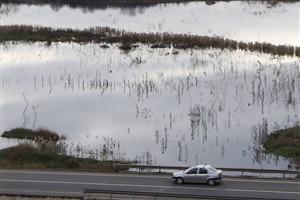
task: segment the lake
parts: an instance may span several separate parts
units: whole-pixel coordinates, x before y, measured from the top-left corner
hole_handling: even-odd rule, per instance
[[[172,48],[154,49],[142,44],[130,51],[124,51],[118,48],[119,44],[109,44],[107,49],[102,44],[52,43],[49,47],[46,43],[8,42],[1,44],[2,84],[2,129],[6,130],[17,127],[37,128],[42,127],[55,131],[68,137],[64,143],[68,154],[101,159],[137,160],[142,163],[161,165],[189,165],[199,163],[208,163],[215,166],[226,167],[265,168],[286,169],[291,161],[262,153],[261,140],[272,131],[299,124],[300,102],[300,60],[296,57],[283,57],[251,52],[214,49],[202,50],[203,49],[177,50]],[[2,137],[0,141],[2,147],[11,146],[14,142],[7,143]],[[103,148],[110,153],[103,155]]]

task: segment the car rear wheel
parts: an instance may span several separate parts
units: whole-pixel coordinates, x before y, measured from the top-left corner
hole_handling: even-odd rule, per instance
[[[176,182],[177,184],[181,184],[185,181],[181,178],[176,178]]]
[[[207,181],[208,185],[213,186],[215,184],[215,180],[214,179],[210,179]]]

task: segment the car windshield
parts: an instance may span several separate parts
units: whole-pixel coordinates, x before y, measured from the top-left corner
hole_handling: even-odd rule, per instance
[[[189,168],[185,170],[184,169],[184,173],[186,173],[190,170],[194,168],[195,167],[191,167]]]
[[[210,166],[209,169],[214,172],[216,172],[218,170]]]

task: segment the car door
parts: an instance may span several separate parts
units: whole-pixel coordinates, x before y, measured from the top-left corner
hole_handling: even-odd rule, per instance
[[[207,180],[208,175],[208,171],[204,168],[199,168],[198,172],[196,176],[196,181],[200,183],[205,183]]]
[[[194,167],[196,168],[192,168],[188,170],[185,174],[184,179],[185,182],[197,182],[197,180],[198,168]]]

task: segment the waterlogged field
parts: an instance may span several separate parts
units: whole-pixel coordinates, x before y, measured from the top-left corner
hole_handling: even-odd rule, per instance
[[[300,102],[300,59],[295,57],[281,57],[249,52],[213,49],[207,50],[176,50],[171,48],[159,49],[152,49],[147,46],[141,45],[130,51],[119,50],[118,45],[89,44],[61,43],[53,43],[49,46],[44,43],[1,43],[3,96],[2,108],[3,114],[3,130],[19,127],[35,128],[42,127],[64,134],[68,138],[62,144],[67,154],[100,159],[122,159],[137,160],[143,163],[166,165],[189,165],[197,163],[209,163],[216,166],[229,167],[274,168],[285,169],[291,161],[262,153],[261,140],[272,131],[299,124]],[[2,138],[0,140],[2,147],[13,145]]]
[[[71,8],[66,6],[50,5],[33,5],[1,4],[0,10],[1,24],[4,25],[21,24],[30,25],[39,25],[52,27],[69,28],[67,27],[83,29],[98,26],[108,26],[112,28],[124,29],[128,31],[143,32],[163,32],[182,33],[213,36],[217,35],[230,39],[255,42],[269,42],[274,44],[293,45],[297,45],[300,43],[299,36],[299,16],[300,2],[288,3],[279,2],[275,3],[264,1],[249,1],[247,2],[235,1],[229,2],[219,2],[213,5],[208,5],[204,2],[195,2],[175,4],[159,4],[146,7],[121,7],[107,8],[103,9],[90,7],[86,8]]]

